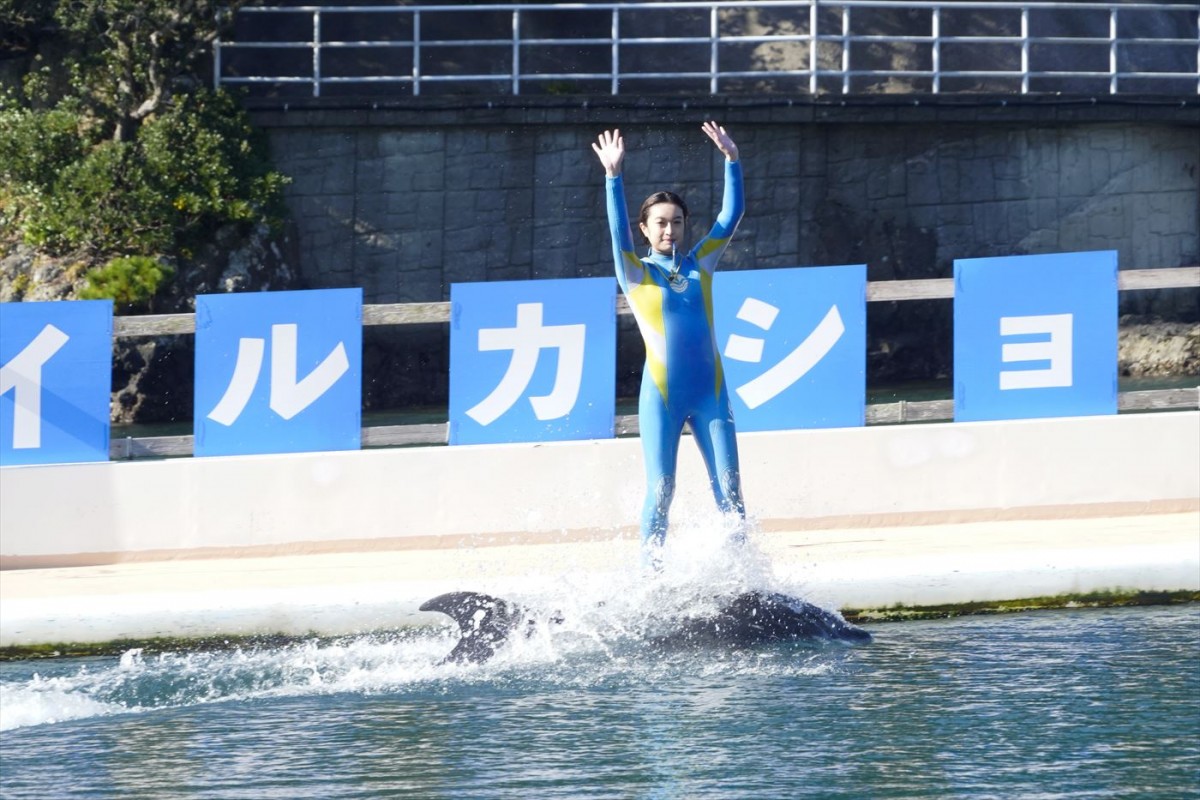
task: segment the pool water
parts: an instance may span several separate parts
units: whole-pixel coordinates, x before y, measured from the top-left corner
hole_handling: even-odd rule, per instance
[[[485,665],[439,665],[456,637],[448,628],[256,649],[5,663],[0,666],[0,796],[7,798],[382,798],[1179,798],[1200,796],[1200,605],[1149,608],[1054,611],[868,626],[876,640],[868,645],[788,644],[741,651],[650,652],[631,630],[601,619],[562,633],[518,642]]]

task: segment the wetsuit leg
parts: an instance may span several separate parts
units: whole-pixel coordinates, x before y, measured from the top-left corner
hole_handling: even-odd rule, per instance
[[[661,545],[667,532],[669,507],[673,498],[679,441],[683,422],[672,415],[653,381],[647,376],[643,378],[639,401],[639,424],[647,483],[641,521],[641,534],[644,547]]]
[[[733,513],[745,520],[745,507],[741,492],[740,475],[735,426],[725,393],[723,391],[710,408],[705,409],[705,413],[696,415],[692,421],[694,437],[699,447],[707,469],[713,494],[719,509],[725,513]]]

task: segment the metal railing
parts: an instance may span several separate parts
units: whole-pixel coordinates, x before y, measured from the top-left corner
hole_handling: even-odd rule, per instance
[[[214,85],[247,85],[321,96],[331,93],[371,94],[388,91],[415,97],[427,93],[657,94],[682,91],[727,94],[785,91],[815,95],[866,92],[1051,92],[1200,94],[1200,7],[1193,3],[1070,2],[897,2],[893,0],[765,0],[758,2],[579,3],[435,6],[349,6],[245,7],[238,12],[233,39],[214,44]]]

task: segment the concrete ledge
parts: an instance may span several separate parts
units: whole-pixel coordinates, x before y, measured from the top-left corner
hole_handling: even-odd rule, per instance
[[[64,568],[186,560],[217,560],[354,553],[435,550],[588,543],[618,539],[634,540],[638,537],[637,527],[628,525],[608,530],[587,529],[533,532],[510,532],[490,534],[392,537],[296,542],[269,545],[146,550],[119,552],[87,552],[52,555],[8,556],[0,560],[5,570]],[[884,529],[915,526],[944,526],[967,523],[1034,520],[1045,522],[1175,514],[1200,511],[1200,498],[1169,501],[1136,502],[998,509],[981,509],[840,516],[802,519],[756,520],[756,529],[767,533],[838,531],[849,529]]]
[[[466,588],[537,603],[559,603],[586,587],[593,592],[638,590],[637,542],[625,537],[608,541],[500,546],[454,550],[417,550],[119,564],[113,566],[11,571],[0,574],[0,647],[13,648],[55,644],[264,635],[341,635],[444,623],[440,617],[417,611],[422,601],[446,591]],[[1200,592],[1200,512],[1129,517],[986,522],[910,527],[764,532],[754,535],[748,560],[770,565],[760,577],[773,587],[803,596],[826,607],[866,611],[1111,592]],[[712,572],[729,568],[711,548],[711,528],[678,530],[674,544],[681,552],[710,547]],[[669,564],[667,580],[692,580],[688,573],[677,577]]]
[[[906,94],[812,96],[807,94],[759,96],[537,96],[380,98],[376,97],[301,97],[286,99],[248,99],[245,103],[255,124],[267,128],[449,127],[491,125],[509,126],[588,123],[600,126],[700,122],[716,115],[724,124],[910,124],[990,122],[1000,124],[1112,123],[1146,121],[1200,125],[1200,99],[1186,95],[1104,95],[934,94],[910,93]]]
[[[629,536],[640,514],[644,477],[638,439],[602,441],[404,449],[4,468],[0,474],[0,568],[112,563],[132,559],[360,550],[374,542],[392,549],[407,541],[424,548],[431,542],[580,541]],[[739,434],[743,483],[750,512],[767,530],[982,520],[1024,516],[1095,516],[1106,513],[1186,511],[1200,504],[1200,411],[1156,414]],[[673,521],[686,524],[715,514],[703,465],[694,446],[682,443]]]

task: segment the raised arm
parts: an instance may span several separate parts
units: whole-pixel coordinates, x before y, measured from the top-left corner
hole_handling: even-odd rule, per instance
[[[597,142],[591,145],[605,169],[607,179],[620,176],[622,167],[625,150],[623,138],[618,130],[605,131],[599,135]]]
[[[713,121],[707,121],[702,125],[702,129],[724,155],[727,161],[732,162],[738,161],[739,153],[737,146],[724,128]]]
[[[616,275],[623,291],[628,291],[629,287],[641,282],[643,275],[643,267],[636,253],[630,229],[621,172],[625,151],[623,138],[618,130],[602,132],[592,147],[605,170],[607,215],[612,243]]]
[[[733,234],[745,211],[745,203],[742,171],[737,145],[723,127],[710,120],[701,127],[704,132],[725,157],[723,200],[721,209],[712,228],[704,240],[697,245],[696,251],[701,263],[707,270],[712,271]]]

